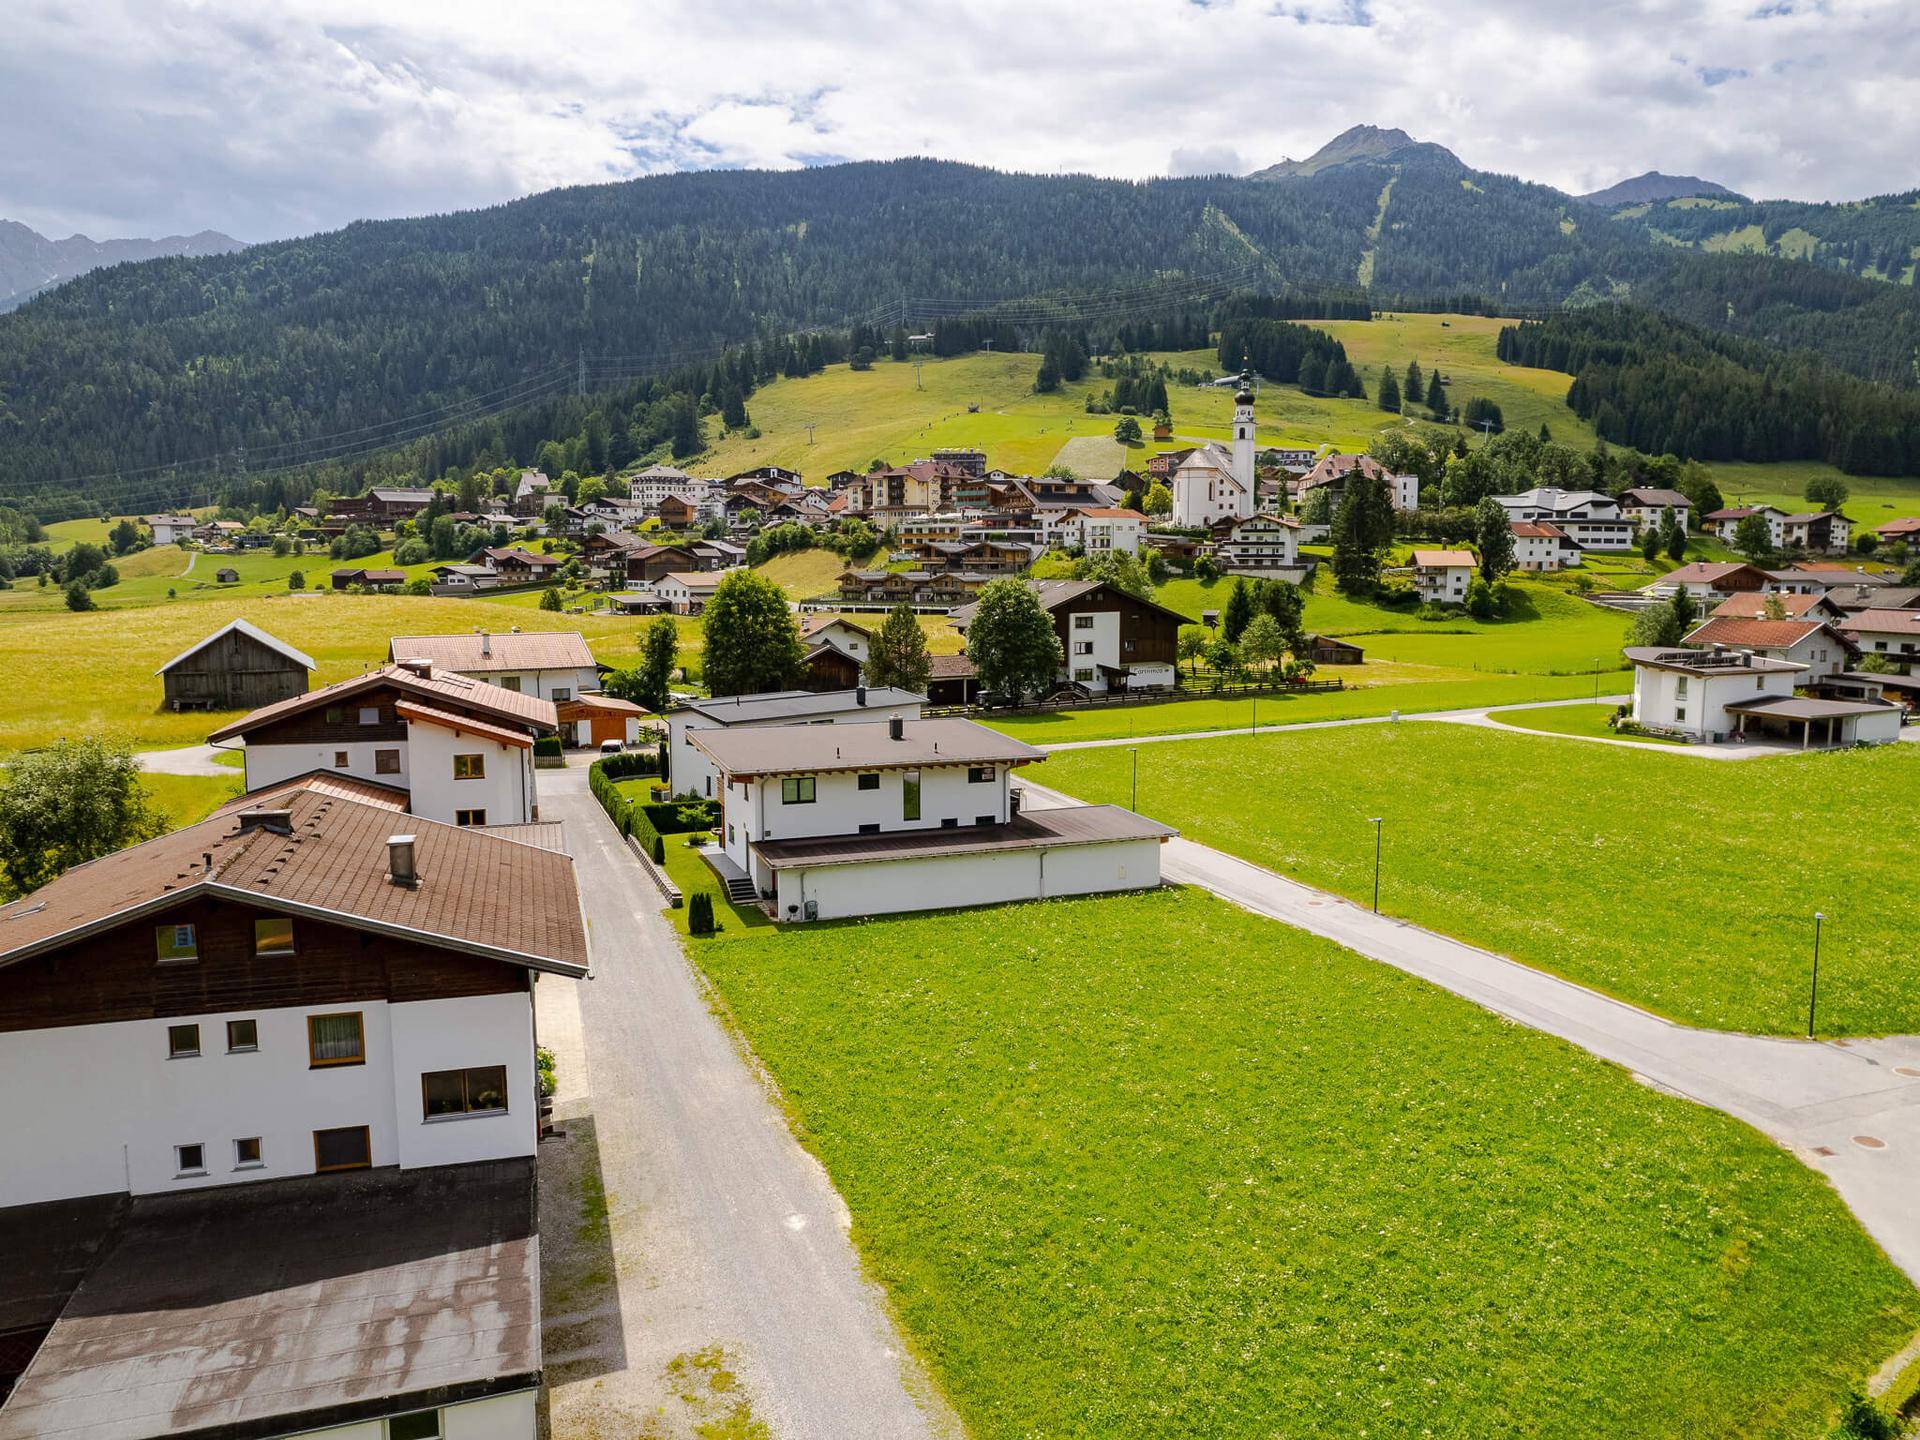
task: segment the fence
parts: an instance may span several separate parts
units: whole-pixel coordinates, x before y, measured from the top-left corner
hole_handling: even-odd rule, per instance
[[[929,717],[985,715],[1006,716],[1129,706],[1144,707],[1194,699],[1296,695],[1339,691],[1349,687],[1339,678],[1281,681],[1230,681],[1214,677],[1197,686],[1180,686],[1147,694],[1126,691],[1063,695],[1014,706],[958,705],[925,707],[922,713]]]

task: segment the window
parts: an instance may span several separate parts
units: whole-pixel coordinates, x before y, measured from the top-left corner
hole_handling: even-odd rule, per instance
[[[1094,616],[1090,614],[1081,614],[1073,616],[1073,628],[1077,630],[1089,630],[1094,628]]]
[[[205,1174],[204,1153],[204,1146],[198,1143],[175,1146],[177,1176],[198,1175]]]
[[[349,767],[350,761],[349,752],[337,749],[334,753],[333,764],[334,768],[345,769]]]
[[[500,678],[496,683],[502,688],[517,693],[521,691],[523,681],[519,675],[508,675]]]
[[[973,766],[968,769],[968,783],[992,783],[996,778],[996,767],[990,766]]]
[[[857,789],[861,791],[879,790],[881,776],[877,773],[864,773],[857,776]]]
[[[258,1051],[257,1021],[250,1019],[229,1020],[226,1024],[226,1040],[229,1053]]]
[[[308,1018],[310,1057],[310,1068],[362,1064],[365,1058],[362,1018],[360,1011],[313,1015]]]
[[[197,938],[195,926],[189,923],[158,925],[155,932],[158,962],[165,963],[193,961],[197,959]]]
[[[469,754],[454,754],[453,759],[453,779],[458,780],[483,779],[485,774],[485,757],[483,753],[471,753]]]
[[[1074,644],[1074,655],[1091,655],[1093,651],[1093,642],[1076,640]]]
[[[396,749],[383,749],[375,751],[375,774],[398,774],[400,770],[400,752]]]
[[[439,1440],[442,1435],[439,1410],[417,1412],[390,1418],[387,1422],[387,1440]]]
[[[810,804],[816,801],[816,776],[784,777],[781,782],[781,798],[783,804]]]
[[[428,1120],[452,1116],[503,1112],[507,1110],[507,1084],[505,1067],[496,1065],[426,1073],[422,1074],[424,1117]]]
[[[198,1056],[200,1052],[199,1027],[197,1024],[177,1024],[168,1026],[169,1058],[181,1058]]]
[[[456,824],[462,826],[484,826],[487,822],[487,811],[483,808],[456,809]]]
[[[330,706],[324,709],[324,719],[326,724],[333,725],[344,723],[344,707]]]
[[[369,1128],[365,1126],[355,1126],[313,1131],[316,1172],[369,1168],[371,1163]]]
[[[1095,677],[1095,669],[1085,667],[1074,670],[1073,675],[1074,680],[1078,682],[1092,682]]]
[[[570,687],[556,687],[553,691],[551,698],[554,702],[562,702],[570,700],[572,692]]]
[[[380,721],[380,712],[378,707],[360,707],[358,713],[358,720],[360,725],[365,726],[377,725]]]
[[[921,789],[920,772],[916,769],[902,771],[902,819],[909,821],[918,821],[921,815]]]
[[[246,1137],[233,1140],[236,1169],[259,1168],[263,1166],[261,1137]]]
[[[295,948],[293,922],[289,917],[256,918],[254,925],[254,952],[256,957],[293,955]]]

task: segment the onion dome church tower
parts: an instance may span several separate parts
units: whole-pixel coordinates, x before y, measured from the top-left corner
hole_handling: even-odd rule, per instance
[[[1255,441],[1254,396],[1252,376],[1243,359],[1243,368],[1236,393],[1232,432],[1231,473],[1244,488],[1248,497],[1255,495]]]

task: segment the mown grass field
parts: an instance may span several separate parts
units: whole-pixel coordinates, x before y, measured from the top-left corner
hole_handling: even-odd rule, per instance
[[[1631,739],[1640,743],[1680,745],[1682,741],[1649,735],[1621,736],[1607,723],[1617,709],[1615,702],[1580,705],[1535,707],[1500,711],[1494,718],[1502,724],[1536,732],[1606,739]]]
[[[1077,1437],[1419,1436],[1800,1437],[1823,1434],[1844,1388],[1869,1372],[1920,1324],[1920,1297],[1877,1251],[1821,1179],[1743,1125],[1635,1084],[1621,1071],[1353,953],[1193,892],[1163,892],[755,934],[734,943],[690,946],[851,1208],[854,1238],[911,1340],[977,1440]]]
[[[1913,944],[1910,909],[1912,850],[1901,801],[1920,781],[1920,747],[1909,745],[1718,764],[1690,756],[1426,721],[1150,745],[1139,749],[1139,809],[1196,839],[1354,899],[1371,896],[1374,853],[1372,816],[1384,817],[1383,910],[1536,965],[1690,1024],[1768,1034],[1799,1034],[1806,1024],[1813,911],[1825,912],[1818,1028],[1825,1035],[1907,1033],[1920,1029],[1920,950]],[[1129,753],[1122,747],[1058,753],[1034,774],[1039,782],[1090,800],[1129,802]]]
[[[242,781],[240,772],[236,769],[231,776],[209,777],[143,773],[141,782],[155,808],[165,817],[169,829],[177,829],[197,822],[240,793]]]

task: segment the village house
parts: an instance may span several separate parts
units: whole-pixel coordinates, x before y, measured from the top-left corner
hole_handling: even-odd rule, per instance
[[[1567,534],[1556,525],[1547,522],[1513,520],[1508,523],[1513,537],[1515,565],[1519,570],[1533,572],[1552,572],[1582,564],[1582,551]]]
[[[1878,527],[1875,532],[1883,543],[1903,542],[1910,544],[1920,543],[1920,517],[1903,517],[1885,523]]]
[[[687,737],[713,767],[722,804],[719,842],[706,855],[733,900],[760,899],[778,921],[799,922],[1154,887],[1160,883],[1159,846],[1175,831],[1115,806],[1085,806],[1024,810],[1010,789],[1010,769],[1044,759],[1044,751],[967,720],[893,718],[881,722],[696,729]]]
[[[359,497],[344,497],[334,500],[330,513],[334,516],[368,524],[376,528],[392,528],[399,520],[417,518],[434,499],[434,492],[427,488],[376,487]]]
[[[1786,513],[1770,505],[1725,507],[1706,514],[1705,521],[1712,533],[1725,544],[1733,544],[1741,521],[1752,515],[1759,515],[1767,522],[1769,543],[1775,550],[1784,546],[1784,523],[1787,518]]]
[[[556,702],[556,713],[563,742],[578,747],[598,748],[610,740],[624,747],[638,744],[641,739],[641,723],[649,714],[641,705],[599,691],[574,696]]]
[[[1784,740],[1804,748],[1886,742],[1899,738],[1901,708],[1882,701],[1828,700],[1793,693],[1807,671],[1803,665],[1742,650],[1629,647],[1623,652],[1635,668],[1632,719],[1646,729],[1707,744],[1748,737]]]
[[[1914,673],[1915,664],[1920,662],[1920,609],[1866,609],[1853,613],[1836,627],[1865,653],[1876,656],[1892,665],[1901,674]]]
[[[212,710],[251,709],[307,692],[315,662],[312,658],[243,619],[236,619],[172,658],[155,673],[163,679],[163,702],[169,710],[205,709]]]
[[[498,574],[485,566],[459,562],[447,562],[432,566],[432,590],[435,595],[460,595],[471,594],[498,588],[501,582]]]
[[[1710,616],[1747,619],[1818,620],[1836,623],[1850,613],[1825,594],[1769,592],[1740,592],[1721,601],[1710,611]]]
[[[1364,663],[1364,651],[1362,647],[1349,640],[1331,636],[1314,634],[1307,637],[1306,642],[1308,658],[1316,665],[1356,665]]]
[[[1626,551],[1632,548],[1635,528],[1615,499],[1595,490],[1568,490],[1546,485],[1515,494],[1492,497],[1507,510],[1510,521],[1549,523],[1562,530],[1583,551]]]
[[[1458,549],[1415,549],[1411,557],[1413,585],[1421,600],[1431,603],[1464,604],[1469,586],[1476,572],[1478,563],[1472,552]]]
[[[803,617],[798,628],[802,641],[809,646],[827,644],[839,649],[859,664],[864,664],[871,654],[872,632],[844,617],[818,614]]]
[[[191,515],[151,515],[144,517],[143,523],[149,528],[154,545],[169,545],[191,538],[198,522]]]
[[[484,547],[469,557],[468,563],[485,567],[497,575],[502,586],[508,586],[549,582],[557,576],[564,563],[561,558],[529,551],[519,546]]]
[[[849,605],[890,607],[901,603],[930,608],[957,606],[969,602],[993,577],[982,573],[962,571],[939,573],[923,570],[894,571],[849,569],[839,576],[839,599]]]
[[[522,631],[516,628],[503,633],[480,630],[469,633],[399,636],[390,639],[389,664],[423,659],[435,670],[483,681],[503,689],[558,703],[600,688],[599,669],[583,636],[574,631],[546,632]]]
[[[1781,522],[1781,544],[1786,548],[1818,554],[1846,555],[1851,542],[1853,523],[1848,517],[1836,511],[1786,515]]]
[[[340,591],[362,588],[378,592],[396,591],[408,582],[404,570],[388,568],[341,567],[330,571],[331,588]],[[238,581],[237,572],[231,572],[233,580]]]
[[[1265,574],[1299,569],[1299,522],[1291,518],[1262,513],[1231,521],[1223,521],[1214,527],[1213,551],[1219,567],[1227,573]]]
[[[966,706],[974,703],[978,695],[978,676],[972,660],[963,654],[955,655],[930,655],[928,659],[930,668],[927,690],[928,704],[939,706]]]
[[[673,613],[684,615],[700,615],[724,577],[715,572],[691,571],[686,572],[671,572],[654,581],[649,588]]]
[[[557,730],[553,702],[432,668],[427,661],[411,658],[259,709],[217,729],[209,738],[214,745],[243,740],[244,779],[249,793],[315,773],[347,778],[399,795],[411,814],[452,824],[476,826],[529,823],[539,818],[532,750],[534,738]]]
[[[1804,668],[1803,684],[1816,684],[1850,667],[1858,653],[1856,644],[1824,620],[1812,618],[1795,619],[1749,618],[1714,614],[1684,637],[1683,644],[1702,648],[1750,651],[1757,655],[1792,662]]]
[[[1292,487],[1297,503],[1302,505],[1317,495],[1324,494],[1331,509],[1337,509],[1345,495],[1347,484],[1355,473],[1386,481],[1393,509],[1402,512],[1410,512],[1418,508],[1419,480],[1418,475],[1393,473],[1372,456],[1335,453],[1320,459]]]
[[[754,728],[785,725],[829,725],[919,717],[927,697],[895,687],[857,687],[833,692],[794,690],[698,699],[676,707],[668,713],[669,781],[675,794],[717,795],[716,774],[705,752],[691,745],[690,732],[715,728]]]
[[[537,977],[585,978],[589,962],[573,861],[562,853],[406,814],[383,792],[325,776],[246,796],[201,822],[77,867],[0,909],[0,1090],[23,1100],[0,1111],[0,1319],[0,1438],[358,1435],[535,1440],[542,1373],[535,1156],[541,1130],[532,997]]]
[[[1685,590],[1693,600],[1709,605],[1739,593],[1761,593],[1775,588],[1768,573],[1746,562],[1691,562],[1640,588],[1642,593],[1666,600],[1679,590]]]
[[[524,470],[520,474],[510,506],[512,513],[518,517],[536,519],[543,515],[547,505],[554,499],[560,498],[551,481],[542,471]]]
[[[1179,625],[1193,623],[1189,617],[1100,581],[1032,580],[1025,581],[1053,622],[1064,654],[1059,679],[1095,693],[1111,690],[1148,690],[1172,687],[1176,682],[1176,638]],[[950,622],[964,634],[978,608],[971,603],[951,612]]]
[[[1619,497],[1620,511],[1638,533],[1650,526],[1658,528],[1663,514],[1671,512],[1682,533],[1688,534],[1693,503],[1680,491],[1661,487],[1634,487],[1623,491]]]
[[[1110,553],[1138,554],[1143,546],[1148,517],[1138,511],[1123,507],[1084,507],[1069,512],[1058,528],[1058,536],[1066,545],[1075,546],[1090,555]]]

